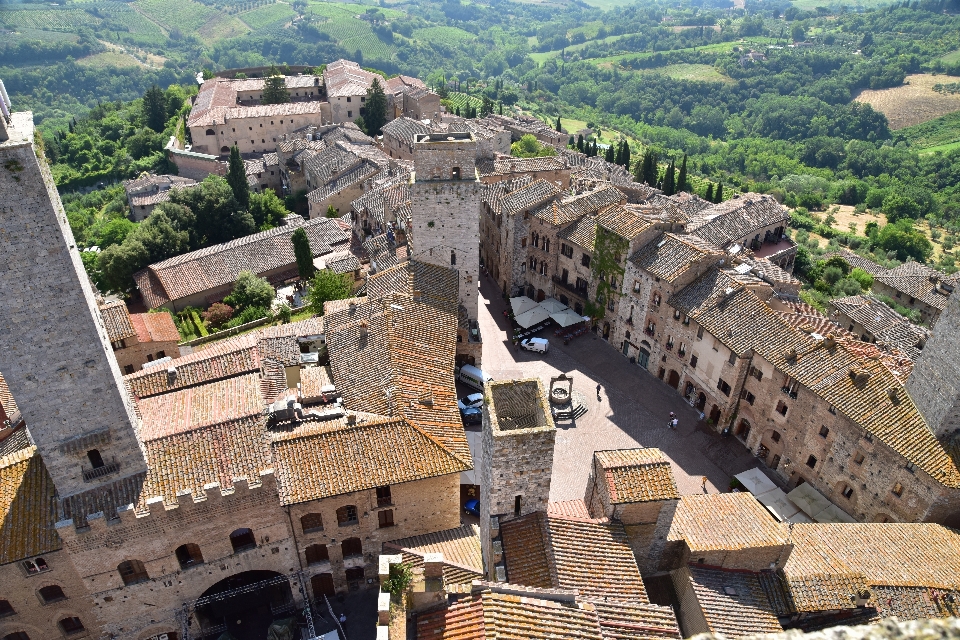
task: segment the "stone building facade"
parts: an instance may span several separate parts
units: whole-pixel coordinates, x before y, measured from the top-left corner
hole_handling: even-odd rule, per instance
[[[956,337],[960,328],[960,297],[952,296],[940,316],[932,334],[907,381],[907,390],[923,415],[928,426],[937,437],[951,436],[960,428],[960,362]]]
[[[99,306],[100,311],[117,363],[126,375],[139,370],[147,363],[164,358],[177,358],[180,354],[179,347],[180,335],[169,313],[129,314],[125,302],[119,301],[102,302]]]
[[[485,570],[492,579],[497,579],[497,565],[501,565],[499,537],[499,522],[547,510],[553,464],[553,456],[556,432],[543,384],[539,379],[492,382],[486,386],[484,394],[482,442],[480,468],[481,495],[480,506],[481,541]]]

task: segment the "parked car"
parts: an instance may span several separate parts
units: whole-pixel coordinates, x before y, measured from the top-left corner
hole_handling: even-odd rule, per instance
[[[479,503],[479,499],[472,499],[467,501],[464,505],[464,512],[468,515],[472,515],[480,518]]]
[[[464,425],[474,425],[482,423],[482,412],[480,409],[473,407],[466,407],[461,409],[460,410],[461,419]]]
[[[457,400],[458,408],[461,410],[468,408],[468,407],[477,408],[481,407],[483,403],[483,393],[473,393],[475,394],[470,394]]]
[[[467,385],[482,391],[486,383],[494,381],[492,377],[485,373],[480,369],[472,365],[463,365],[459,370],[457,377]]]
[[[526,350],[538,353],[546,353],[549,347],[549,340],[542,338],[528,338],[520,342],[521,347]]]

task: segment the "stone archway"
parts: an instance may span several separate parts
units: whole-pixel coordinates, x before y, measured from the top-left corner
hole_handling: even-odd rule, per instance
[[[960,529],[960,511],[956,511],[945,518],[940,522],[943,526],[950,527],[956,529]]]
[[[721,412],[720,408],[716,405],[712,405],[710,413],[709,418],[714,424],[714,425],[718,425],[721,417]]]
[[[668,385],[677,390],[680,380],[680,374],[676,371],[671,369],[668,376],[667,381]]]
[[[260,640],[265,637],[270,624],[276,619],[290,617],[294,599],[288,577],[274,571],[260,570],[248,570],[221,580],[206,590],[194,605],[194,615],[200,626],[198,631],[206,629],[227,631],[238,640]]]
[[[696,407],[699,411],[703,412],[706,402],[706,396],[703,392],[699,392],[697,400]]]

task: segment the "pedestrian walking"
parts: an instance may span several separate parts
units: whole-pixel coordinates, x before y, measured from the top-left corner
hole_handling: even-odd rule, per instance
[[[702,476],[701,483],[703,493],[708,493],[707,485],[708,479],[706,476]]]
[[[669,424],[669,428],[676,430],[678,425],[678,419],[675,417],[673,417],[670,422]]]
[[[601,399],[601,384],[598,383],[596,389],[597,396],[597,400],[600,401]]]

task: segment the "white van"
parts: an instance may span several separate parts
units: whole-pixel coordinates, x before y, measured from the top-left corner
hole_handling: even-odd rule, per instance
[[[482,391],[485,384],[493,381],[492,377],[486,374],[478,368],[472,365],[463,365],[460,369],[457,377],[461,381],[470,386]]]
[[[549,342],[547,339],[534,337],[520,341],[520,345],[524,350],[540,353],[546,353],[549,347]]]

